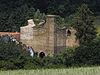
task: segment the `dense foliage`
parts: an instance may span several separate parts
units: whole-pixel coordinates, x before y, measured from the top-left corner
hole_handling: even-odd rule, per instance
[[[23,26],[27,25],[27,20],[29,19],[33,19],[34,17],[34,21],[36,19],[42,20],[40,19],[44,19],[45,21],[46,17],[44,13],[40,13],[40,11],[38,10],[36,11],[33,7],[29,7],[25,4],[25,5],[20,6],[22,7],[18,7],[15,11],[14,9],[11,13],[7,12],[1,14],[3,15],[0,15],[1,16],[0,19],[0,25],[3,25],[0,27],[0,31],[14,32],[18,32],[21,30],[19,30],[21,26]]]
[[[89,43],[84,45],[80,45],[79,47],[67,48],[65,50],[61,50],[63,51],[58,55],[54,55],[53,57],[47,56],[43,58],[40,58],[35,55],[32,59],[32,57],[30,57],[29,52],[28,52],[24,50],[23,49],[23,45],[21,43],[17,45],[16,46],[15,42],[4,43],[3,41],[0,41],[0,70],[6,70],[11,69],[9,70],[18,69],[33,69],[48,68],[62,68],[76,66],[87,66],[100,65],[100,59],[99,61],[100,57],[100,36],[99,36],[93,40],[93,41]]]
[[[41,62],[40,58],[37,57],[35,53],[34,57],[33,59],[30,55],[30,52],[25,50],[24,48],[23,50],[24,46],[22,43],[17,44],[14,42],[10,41],[7,43],[3,42],[5,41],[0,41],[0,70],[6,70],[10,69],[8,70],[19,69],[33,69],[40,68],[42,66],[42,62]]]
[[[78,63],[80,64],[78,65],[85,65],[83,64],[90,65],[100,65],[100,59],[99,61],[100,57],[100,42],[99,44],[100,40],[100,36],[97,36],[99,37],[95,39],[91,42],[85,45],[81,45],[80,47],[76,48],[75,52],[74,55],[75,53],[74,59],[75,57],[75,62]]]
[[[94,22],[94,19],[92,11],[90,10],[86,4],[84,4],[77,10],[76,15],[76,17],[75,15],[73,22],[74,20],[73,24],[74,22],[74,28],[75,28],[77,32],[76,35],[79,40],[80,44],[88,43],[96,37],[96,32],[97,34],[96,29],[96,28],[93,22]]]
[[[21,50],[24,48],[22,47],[21,43],[17,45],[16,44],[15,42],[11,42],[5,43],[4,41],[0,41],[0,69],[18,69],[23,67],[24,58],[27,56],[28,56],[29,53],[27,53]],[[20,62],[20,60],[21,60],[21,61]]]
[[[76,9],[77,8],[82,4],[84,3],[89,5],[90,8],[95,11],[100,11],[99,9],[98,9],[100,5],[99,6],[100,1],[98,0],[80,0],[82,1],[78,0],[73,0],[75,1],[71,0],[60,0],[62,1],[58,0],[41,0],[43,1],[39,0],[0,0],[0,8],[2,12],[5,11],[9,10],[9,12],[10,12],[17,9],[17,8],[22,6],[26,4],[27,6],[32,7],[36,9],[38,9],[42,12],[48,13],[51,14],[56,14],[60,15],[65,16],[64,14],[66,14],[66,15],[74,12]]]
[[[100,10],[98,8],[100,7],[99,3],[100,5],[100,0],[41,0],[43,1],[39,0],[0,0],[0,31],[10,31],[14,32],[19,31],[19,27],[21,26],[28,25],[26,24],[28,19],[33,18],[35,14],[34,13],[38,8],[42,13],[51,14],[59,15],[63,17],[69,17],[67,16],[73,14],[78,7],[80,7],[80,5],[84,3],[88,4],[90,9],[92,9],[95,13],[100,12]]]

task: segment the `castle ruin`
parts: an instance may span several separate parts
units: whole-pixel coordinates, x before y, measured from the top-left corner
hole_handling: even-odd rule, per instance
[[[75,37],[76,30],[71,27],[69,27],[66,29],[67,28],[62,28],[62,29],[58,27],[58,25],[56,23],[56,16],[54,15],[47,15],[47,17],[46,22],[42,28],[34,28],[34,25],[31,25],[31,22],[30,24],[26,26],[20,27],[20,40],[21,42],[30,46],[34,49],[34,51],[39,53],[40,54],[42,52],[46,54],[44,55],[48,55],[52,56],[53,54],[57,54],[62,50],[63,50],[67,47],[71,47],[77,45],[78,45],[78,40],[76,40],[76,35]]]

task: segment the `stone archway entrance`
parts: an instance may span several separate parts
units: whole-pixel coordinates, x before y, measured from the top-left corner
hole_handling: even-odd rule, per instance
[[[39,55],[40,58],[42,58],[46,55],[45,54],[44,52],[40,52]]]

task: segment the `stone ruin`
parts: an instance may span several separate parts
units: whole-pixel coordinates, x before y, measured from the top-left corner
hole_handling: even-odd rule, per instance
[[[70,27],[66,28],[62,28],[62,29],[58,27],[58,25],[56,23],[56,16],[54,15],[47,15],[47,17],[46,22],[42,28],[36,28],[34,27],[35,25],[32,19],[30,20],[28,20],[28,25],[26,26],[20,27],[20,40],[21,42],[30,46],[34,49],[35,52],[38,52],[38,54],[41,54],[41,52],[45,54],[45,55],[49,55],[51,56],[55,54],[58,54],[62,49],[63,51],[66,47],[70,47],[77,46],[79,45],[79,41],[77,40],[75,35],[76,31],[74,28]]]

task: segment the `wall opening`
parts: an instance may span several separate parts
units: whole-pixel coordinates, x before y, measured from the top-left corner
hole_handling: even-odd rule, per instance
[[[46,55],[45,54],[44,52],[40,52],[39,57],[42,58]]]
[[[67,32],[67,36],[70,36],[71,35],[71,31],[69,29]]]

